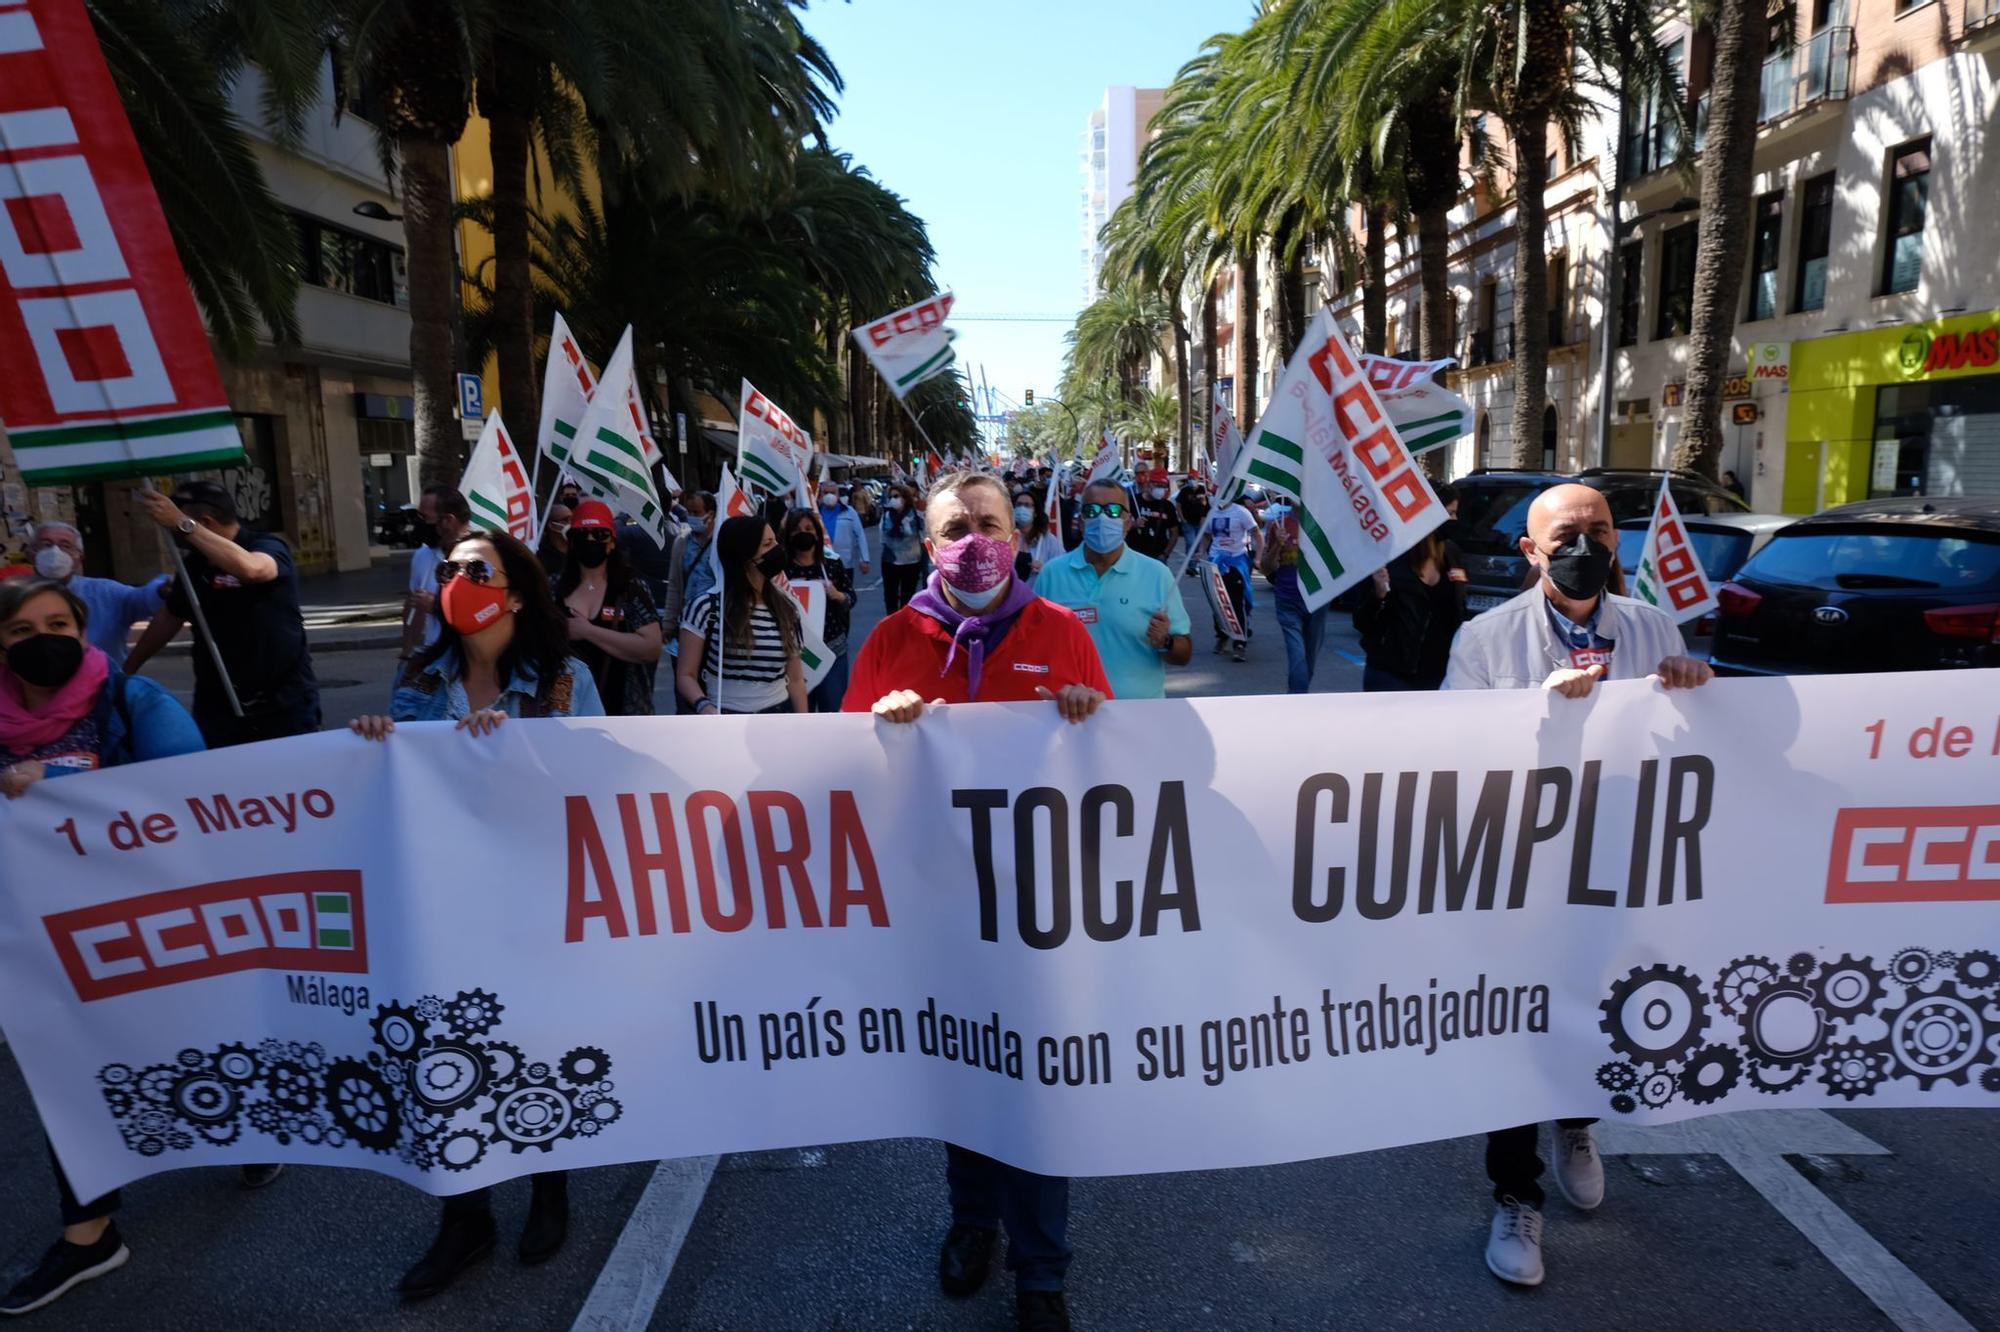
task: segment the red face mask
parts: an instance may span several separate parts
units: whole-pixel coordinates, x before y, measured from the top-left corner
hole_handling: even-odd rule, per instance
[[[472,636],[496,622],[506,611],[507,589],[479,584],[466,577],[456,577],[447,582],[438,598],[444,620],[461,637]]]

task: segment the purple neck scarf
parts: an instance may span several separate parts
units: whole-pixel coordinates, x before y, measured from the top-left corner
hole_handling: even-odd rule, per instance
[[[989,647],[997,647],[1020,613],[1036,597],[1031,587],[1018,577],[1012,578],[1006,594],[978,615],[967,615],[951,604],[944,593],[941,575],[933,571],[924,589],[915,594],[908,603],[911,609],[938,622],[953,632],[953,642],[940,677],[948,673],[960,647],[964,646],[968,655],[968,699],[978,701],[984,658]]]

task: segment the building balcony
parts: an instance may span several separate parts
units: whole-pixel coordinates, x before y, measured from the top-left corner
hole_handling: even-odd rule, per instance
[[[1511,361],[1513,354],[1513,328],[1511,324],[1475,330],[1467,340],[1464,366],[1471,368]]]
[[[1821,102],[1844,101],[1850,96],[1855,51],[1854,30],[1850,27],[1833,27],[1820,31],[1803,44],[1770,56],[1764,64],[1759,113],[1760,124],[1766,124],[1804,111]]]
[[[2000,46],[2000,0],[1963,0],[1963,20],[1958,39],[1967,45]]]

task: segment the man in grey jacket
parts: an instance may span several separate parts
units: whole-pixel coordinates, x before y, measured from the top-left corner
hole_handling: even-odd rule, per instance
[[[1447,689],[1542,688],[1568,699],[1587,698],[1598,681],[1655,678],[1666,688],[1695,688],[1714,678],[1709,666],[1687,656],[1676,623],[1655,607],[1605,590],[1615,563],[1616,532],[1609,506],[1600,491],[1569,483],[1543,492],[1531,505],[1520,551],[1542,575],[1534,587],[1466,624],[1454,639],[1444,684]],[[1541,1160],[1538,1154],[1539,1126],[1531,1124],[1488,1133],[1486,1160],[1496,1206],[1485,1257],[1490,1271],[1509,1283],[1534,1287],[1543,1281]],[[1557,1122],[1555,1181],[1572,1206],[1593,1210],[1604,1198],[1604,1173],[1587,1118]]]

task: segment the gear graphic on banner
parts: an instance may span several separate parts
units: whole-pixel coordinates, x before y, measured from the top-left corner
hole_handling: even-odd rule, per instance
[[[2000,956],[1988,949],[1944,950],[1909,945],[1889,954],[1886,962],[1844,952],[1832,958],[1806,950],[1785,954],[1782,965],[1763,955],[1742,955],[1722,968],[1705,992],[1687,968],[1660,963],[1634,968],[1610,986],[1599,1025],[1617,1058],[1599,1067],[1595,1078],[1618,1113],[1661,1107],[1677,1098],[1693,1105],[1715,1105],[1741,1088],[1778,1097],[1812,1085],[1819,1095],[1853,1102],[1873,1095],[1884,1082],[1909,1078],[1926,1091],[1942,1083],[2000,1093]],[[1715,1010],[1732,1020],[1710,1034],[1706,1001],[1712,998]]]
[[[409,1005],[391,1000],[358,1017],[360,1054],[331,1054],[320,1044],[275,1040],[224,1043],[212,1051],[182,1049],[170,1061],[139,1068],[120,1063],[99,1069],[100,1093],[128,1148],[141,1156],[235,1143],[248,1130],[277,1142],[393,1155],[417,1170],[459,1172],[475,1168],[495,1147],[551,1153],[560,1142],[596,1136],[620,1120],[624,1107],[612,1094],[612,1055],[595,1045],[580,1045],[550,1059],[529,1060],[516,1044],[486,1037],[500,1025],[506,1008],[496,993],[474,988],[446,1000],[427,995]]]

